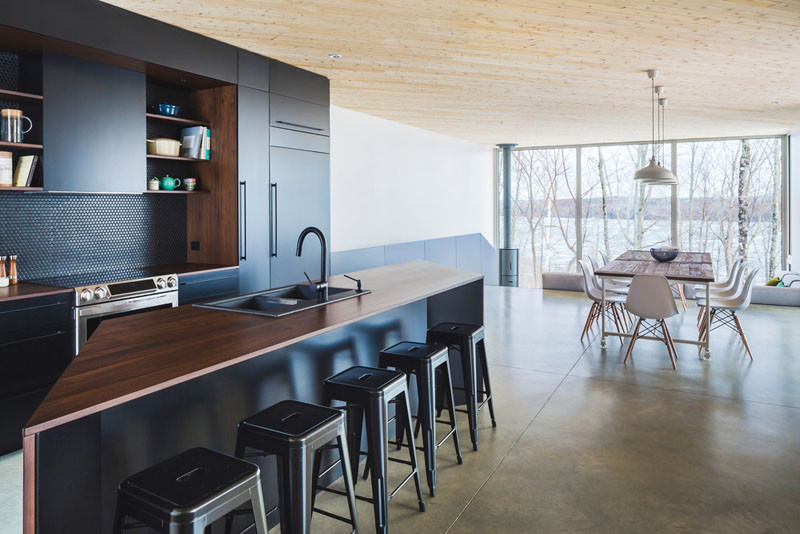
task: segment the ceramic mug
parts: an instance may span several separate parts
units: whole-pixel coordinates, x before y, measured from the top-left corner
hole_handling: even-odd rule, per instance
[[[185,178],[183,181],[183,185],[185,190],[190,191],[194,191],[196,187],[197,181],[195,178]]]
[[[164,176],[166,177],[161,178],[160,185],[161,189],[170,191],[178,188],[181,183],[181,179],[173,178],[168,175]]]

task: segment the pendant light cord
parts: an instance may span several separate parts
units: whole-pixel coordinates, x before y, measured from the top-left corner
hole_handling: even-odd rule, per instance
[[[655,96],[654,98],[655,93],[654,76],[651,80],[651,154],[654,158],[655,156]]]

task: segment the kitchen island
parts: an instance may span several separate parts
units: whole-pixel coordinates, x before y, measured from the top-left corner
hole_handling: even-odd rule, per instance
[[[483,324],[483,276],[422,261],[415,261],[351,273],[372,293],[278,318],[186,306],[120,318],[102,324],[53,387],[24,429],[24,517],[26,534],[73,532],[96,533],[109,531],[118,484],[124,477],[188,448],[200,445],[232,453],[237,421],[286,398],[320,403],[324,378],[353,365],[376,365],[379,349],[402,340],[424,340],[427,327],[443,321]],[[273,487],[274,470],[270,464],[262,464],[265,487]],[[354,283],[339,275],[330,278],[331,286],[350,287]],[[273,491],[264,491],[267,510],[278,501]],[[457,378],[460,366],[453,361]]]

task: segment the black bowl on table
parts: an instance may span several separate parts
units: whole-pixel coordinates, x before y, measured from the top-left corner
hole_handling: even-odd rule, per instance
[[[650,251],[651,256],[656,260],[660,262],[668,262],[672,261],[677,257],[678,253],[678,249],[674,248],[651,248]]]

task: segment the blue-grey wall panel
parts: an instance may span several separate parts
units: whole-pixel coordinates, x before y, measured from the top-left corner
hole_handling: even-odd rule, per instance
[[[425,260],[455,268],[457,267],[456,254],[456,237],[438,238],[424,241],[425,251]]]
[[[460,269],[480,273],[482,273],[481,250],[481,242],[482,238],[481,234],[471,234],[456,237],[457,268]]]
[[[411,242],[389,245],[386,246],[386,264],[388,265],[421,259],[419,260],[425,260],[425,246],[424,241]]]
[[[378,267],[385,265],[385,246],[378,246],[346,251],[336,252],[332,254],[331,274],[339,274]]]
[[[484,275],[486,285],[499,285],[499,252],[481,235],[481,244],[482,252],[481,256],[482,266],[482,271]]]

